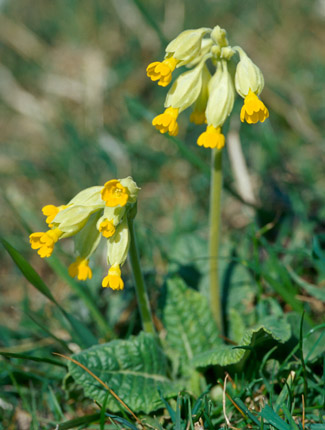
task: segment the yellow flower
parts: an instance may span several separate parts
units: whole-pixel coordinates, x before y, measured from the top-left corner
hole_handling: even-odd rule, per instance
[[[56,229],[50,230],[46,232],[39,232],[33,233],[29,236],[32,249],[38,249],[38,253],[42,258],[46,257],[50,257],[53,251],[55,243],[58,241],[62,233],[57,227]]]
[[[216,128],[212,125],[208,125],[206,131],[202,133],[199,137],[197,141],[197,144],[206,148],[214,148],[221,149],[224,147],[225,143],[225,138],[223,134],[221,132],[221,127]]]
[[[46,219],[46,223],[50,226],[48,227],[53,227],[53,225],[51,224],[54,219],[59,212],[67,207],[68,206],[63,205],[56,207],[58,206],[51,205],[47,205],[42,208],[42,213],[47,217]]]
[[[157,116],[153,119],[152,123],[156,128],[158,130],[162,133],[164,133],[168,132],[170,136],[176,136],[178,133],[178,125],[177,120],[179,109],[170,107],[166,109],[165,108],[165,112]]]
[[[100,224],[98,229],[106,239],[114,235],[115,231],[115,228],[113,223],[107,219],[104,219]]]
[[[147,72],[147,76],[153,81],[158,81],[158,85],[165,87],[171,82],[172,76],[172,72],[174,71],[178,61],[172,56],[167,58],[161,62],[154,62],[149,64],[146,70]]]
[[[77,257],[76,261],[69,266],[68,271],[69,275],[72,277],[77,277],[79,281],[80,280],[84,280],[83,281],[89,278],[90,280],[92,277],[92,271],[88,265],[88,259]]]
[[[194,110],[193,111],[190,116],[190,121],[195,124],[198,125],[200,125],[206,123],[206,118],[204,110],[203,112],[202,112]]]
[[[241,110],[240,118],[243,123],[245,121],[250,124],[254,124],[258,122],[258,121],[263,122],[269,117],[269,112],[263,102],[259,99],[255,93],[250,90],[245,98],[244,103]]]
[[[112,207],[119,206],[124,207],[128,201],[129,197],[129,193],[127,188],[121,185],[120,180],[111,180],[106,182],[101,192],[102,201],[103,199],[106,203],[106,206]]]
[[[124,282],[121,278],[121,272],[120,268],[118,264],[114,264],[109,270],[107,276],[103,279],[102,284],[103,288],[109,287],[114,290],[123,290],[124,286]]]

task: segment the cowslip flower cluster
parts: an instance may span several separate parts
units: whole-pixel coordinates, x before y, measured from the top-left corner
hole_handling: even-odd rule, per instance
[[[80,280],[92,279],[92,271],[89,265],[89,259],[98,246],[102,236],[106,239],[107,247],[107,260],[110,267],[107,275],[102,282],[102,287],[109,287],[115,290],[122,290],[124,286],[120,268],[126,260],[130,242],[130,237],[128,225],[128,218],[134,216],[139,188],[130,176],[120,180],[115,179],[107,182],[102,186],[94,186],[81,191],[65,205],[60,206],[46,205],[42,210],[49,228],[46,232],[37,232],[30,235],[31,247],[37,251],[41,258],[51,257],[55,243],[64,238],[74,236],[77,259],[70,265],[68,270],[71,277],[76,277]]]
[[[217,26],[212,29],[208,28],[203,28],[183,31],[167,45],[165,59],[161,62],[152,62],[147,68],[147,75],[161,86],[166,87],[171,82],[173,71],[177,68],[184,66],[189,69],[178,76],[168,92],[164,103],[165,111],[153,119],[152,124],[162,133],[169,133],[172,137],[178,134],[177,116],[188,107],[194,106],[189,120],[196,124],[207,124],[207,129],[198,137],[197,144],[206,148],[214,148],[221,149],[225,144],[225,138],[221,130],[224,123],[232,111],[235,97],[235,90],[244,100],[240,115],[241,121],[251,124],[264,121],[269,115],[268,110],[258,96],[259,96],[264,86],[264,80],[262,72],[239,46],[229,46],[225,30]],[[229,63],[234,61],[237,56],[238,60],[234,77],[229,71]],[[214,73],[209,72],[213,69]],[[208,68],[208,59],[210,64]]]

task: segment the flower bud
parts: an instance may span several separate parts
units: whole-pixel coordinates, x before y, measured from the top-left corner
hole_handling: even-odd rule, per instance
[[[235,51],[229,46],[228,46],[221,48],[220,57],[220,58],[228,61],[232,58],[235,53]]]
[[[122,207],[116,206],[118,207],[105,207],[102,216],[98,219],[97,224],[97,230],[100,224],[100,223],[106,219],[111,221],[115,227],[116,226],[120,223],[120,222],[124,215],[126,210],[126,206]]]
[[[237,66],[235,76],[235,84],[236,90],[240,96],[244,98],[247,96],[250,90],[257,95],[259,95],[263,89],[264,85],[264,79],[263,75],[261,71],[246,54],[241,48],[237,47],[234,49],[237,50],[240,56],[240,60]]]
[[[202,82],[201,91],[196,101],[193,110],[189,120],[195,124],[204,124],[206,121],[206,117],[205,112],[208,100],[209,94],[208,86],[211,78],[211,74],[205,64],[202,70]]]
[[[232,111],[234,102],[234,90],[232,80],[227,68],[227,64],[224,60],[220,62],[219,61],[216,72],[209,82],[209,97],[206,110],[206,116],[208,125],[212,125],[216,128],[221,127]]]
[[[173,40],[167,45],[166,50],[166,58],[172,56],[179,61],[177,67],[181,66],[191,61],[199,55],[201,50],[201,42],[204,35],[208,33],[212,29],[204,28],[198,29],[186,30],[181,33]]]
[[[226,30],[223,29],[218,25],[213,28],[213,29],[210,36],[212,40],[222,48],[223,47],[228,46],[228,41],[226,35]]]
[[[129,196],[128,203],[135,203],[137,199],[138,192],[140,189],[133,180],[131,176],[129,176],[125,178],[120,180],[121,185],[127,188],[129,193]]]
[[[190,106],[195,102],[199,95],[202,87],[202,69],[204,65],[204,60],[193,69],[181,74],[176,80],[169,91],[166,97],[165,104],[165,108],[171,107],[175,108],[179,108],[179,113],[181,112]]]
[[[72,205],[90,206],[103,207],[103,202],[101,198],[101,194],[102,186],[93,186],[81,191],[71,200],[69,202],[67,205]]]
[[[198,55],[189,62],[185,64],[187,68],[191,68],[193,67],[202,61],[203,57],[206,57],[211,51],[213,43],[211,39],[209,38],[203,38],[201,42],[201,47],[199,55]]]
[[[55,228],[59,228],[63,233],[61,238],[72,236],[78,232],[84,227],[92,213],[98,210],[98,208],[91,206],[86,206],[72,205],[61,211],[57,214],[52,223]]]
[[[113,265],[117,264],[119,265],[123,265],[127,257],[130,241],[130,236],[128,226],[127,219],[124,219],[119,225],[116,229],[115,234],[107,240],[107,254],[108,264]]]
[[[83,259],[89,259],[89,258],[97,248],[99,244],[101,237],[100,232],[96,228],[97,221],[100,213],[96,213],[91,215],[88,221],[84,227],[76,234],[75,239],[75,251],[77,255],[78,255]]]

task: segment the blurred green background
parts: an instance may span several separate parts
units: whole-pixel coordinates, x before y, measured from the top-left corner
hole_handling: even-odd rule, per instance
[[[145,69],[149,62],[162,59],[164,44],[184,29],[218,24],[227,30],[230,43],[241,45],[264,72],[266,84],[262,97],[270,111],[270,120],[256,126],[241,125],[240,136],[259,210],[257,220],[259,226],[275,221],[286,230],[281,240],[285,247],[290,242],[302,248],[311,246],[313,234],[324,234],[324,146],[322,136],[325,120],[324,56],[325,30],[325,4],[323,0],[255,1],[155,1],[125,0],[88,2],[80,0],[34,1],[1,1],[0,30],[0,113],[1,147],[0,169],[1,179],[1,234],[19,249],[46,280],[60,299],[65,299],[69,292],[64,283],[56,278],[46,264],[29,247],[27,226],[34,231],[44,230],[45,226],[40,209],[47,204],[62,204],[83,188],[104,182],[111,178],[132,175],[141,188],[137,221],[143,262],[146,269],[164,275],[167,261],[179,236],[198,232],[204,240],[206,235],[209,181],[208,175],[209,151],[197,147],[195,142],[202,129],[189,123],[187,111],[180,119],[180,138],[185,144],[180,146],[156,131],[150,124],[151,117],[162,111],[166,89],[157,86],[146,77]],[[255,219],[254,212],[241,203],[229,190],[236,191],[236,181],[225,154],[225,190],[223,202],[223,241],[234,243],[244,237]],[[21,319],[17,304],[28,286],[1,248],[1,324],[15,325]],[[94,282],[96,288],[105,269],[104,258],[97,257],[98,272]],[[72,244],[68,241],[61,246],[61,254],[72,253]],[[43,305],[43,299],[33,292],[32,307]],[[237,132],[240,125],[234,118],[231,126]],[[238,112],[242,103],[238,98],[233,119]],[[69,265],[72,258],[63,256]]]
[[[47,204],[62,205],[83,188],[131,175],[141,188],[137,224],[142,263],[149,284],[151,297],[156,300],[155,286],[161,283],[169,265],[179,258],[177,244],[185,237],[199,237],[204,245],[207,237],[210,151],[197,146],[195,141],[204,128],[189,123],[189,111],[181,115],[178,141],[159,134],[151,125],[151,118],[162,111],[166,90],[147,79],[145,69],[149,63],[163,58],[165,44],[185,29],[219,25],[227,30],[230,44],[242,46],[264,73],[266,83],[262,98],[271,113],[266,123],[253,126],[239,124],[239,113],[242,102],[238,97],[231,122],[225,128],[240,137],[255,198],[255,209],[243,203],[238,196],[238,182],[225,150],[222,243],[221,255],[227,264],[235,253],[247,258],[256,231],[268,224],[268,244],[274,245],[275,259],[293,267],[302,278],[324,287],[325,273],[323,250],[325,241],[324,173],[325,78],[325,0],[249,0],[245,1],[179,0],[154,1],[138,0],[1,0],[0,5],[0,119],[1,141],[0,169],[1,181],[1,234],[23,254],[50,287],[57,300],[69,307],[82,319],[88,318],[67,282],[61,278],[29,247],[28,236],[30,231],[43,231],[46,227],[40,209]],[[3,328],[0,341],[1,347],[26,350],[31,335],[22,311],[31,309],[45,316],[51,326],[52,306],[29,285],[1,247],[1,291],[0,324]],[[95,256],[94,277],[88,285],[106,311],[111,324],[128,321],[135,307],[134,300],[128,308],[120,303],[130,294],[128,288],[118,296],[100,287],[106,268],[104,250]],[[323,315],[325,305],[302,290],[299,294],[317,320]],[[73,244],[67,239],[54,252],[67,266],[72,260]],[[199,256],[189,241],[185,251],[188,266],[198,257],[206,261],[205,247]],[[261,251],[260,259],[268,271],[268,253]],[[11,334],[20,325],[23,329],[16,336]],[[311,261],[316,252],[318,261]]]
[[[166,261],[178,236],[199,231],[204,239],[206,234],[209,178],[203,164],[209,165],[209,151],[197,147],[195,142],[202,129],[189,123],[187,111],[180,119],[180,138],[186,146],[181,147],[156,131],[150,124],[152,116],[162,111],[166,89],[157,86],[146,77],[145,68],[149,62],[162,59],[164,44],[184,29],[218,24],[227,30],[230,43],[241,45],[261,68],[265,76],[266,85],[262,97],[270,111],[270,120],[256,126],[241,125],[240,135],[255,195],[263,211],[261,225],[284,217],[287,222],[286,238],[305,246],[311,245],[311,235],[324,232],[324,147],[321,135],[325,120],[324,56],[325,30],[325,4],[323,0],[257,1],[155,1],[125,0],[88,2],[80,0],[34,1],[1,1],[0,30],[0,113],[1,147],[0,169],[1,179],[1,234],[14,244],[47,280],[59,298],[67,293],[65,287],[29,247],[26,224],[35,232],[45,228],[40,208],[47,204],[62,204],[83,188],[104,182],[111,178],[132,175],[141,188],[139,210],[137,219],[143,262],[149,271],[154,268],[164,274]],[[20,318],[16,304],[27,284],[1,249],[2,308],[1,323],[15,324]],[[226,190],[223,203],[223,231],[226,241],[243,236],[255,215]],[[225,169],[226,186],[236,191],[236,184],[226,154]],[[201,169],[186,158],[192,156],[203,163]],[[63,243],[64,251],[71,253],[72,243]],[[237,99],[235,113],[239,112],[241,100]],[[234,118],[233,127],[238,131],[239,123]],[[35,293],[34,303],[43,300]],[[99,278],[105,267],[99,267]]]

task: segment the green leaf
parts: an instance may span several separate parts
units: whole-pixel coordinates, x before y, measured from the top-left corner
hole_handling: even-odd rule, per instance
[[[209,350],[221,344],[222,342],[218,335],[218,330],[207,301],[200,293],[192,289],[186,287],[185,283],[179,278],[174,278],[167,281],[165,304],[163,310],[163,323],[167,331],[166,341],[171,349],[178,353],[183,366],[187,366],[191,361],[194,356],[204,351]]]
[[[160,389],[165,398],[177,395],[178,387],[166,376],[167,370],[167,362],[164,354],[153,335],[142,332],[139,336],[132,337],[128,340],[114,340],[108,343],[96,346],[74,355],[73,358],[85,366],[112,389],[129,407],[134,412],[142,411],[148,413],[163,406],[158,390]],[[69,369],[72,376],[83,388],[86,396],[100,403],[104,402],[107,390],[100,384],[87,372],[74,363],[69,362]],[[110,394],[106,405],[111,411],[116,412],[120,410],[121,406]]]
[[[264,318],[263,323],[253,328],[246,330],[238,346],[222,345],[218,345],[208,351],[201,352],[195,355],[192,360],[192,364],[196,367],[205,367],[211,365],[227,366],[231,364],[236,364],[246,357],[249,353],[248,351],[261,342],[270,338],[283,343],[289,339],[291,335],[290,327],[285,319],[281,319],[271,316]]]
[[[236,311],[238,309],[230,308],[228,313],[228,317],[229,321],[228,326],[229,326],[227,336],[230,339],[234,342],[239,343],[244,335],[245,331],[245,325],[242,317],[240,312]]]

